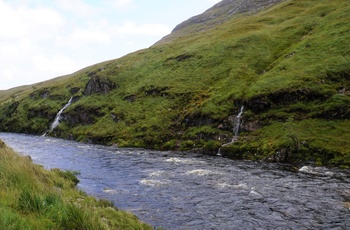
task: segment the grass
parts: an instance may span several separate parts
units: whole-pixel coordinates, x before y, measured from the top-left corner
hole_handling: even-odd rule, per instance
[[[267,137],[272,129],[279,133],[271,137],[275,147],[272,151],[262,148],[263,155],[272,155],[288,146],[282,137],[286,131],[273,128],[276,126],[283,127],[289,118],[293,118],[296,125],[307,123],[310,129],[316,130],[331,121],[343,123],[348,129],[350,90],[350,51],[349,40],[350,2],[345,0],[322,1],[299,1],[291,0],[253,14],[236,15],[219,25],[209,27],[193,25],[176,32],[177,36],[146,49],[137,51],[120,58],[91,66],[70,75],[42,83],[0,92],[0,130],[4,131],[42,134],[47,130],[60,108],[73,96],[77,99],[63,114],[66,119],[61,124],[51,135],[81,141],[90,141],[103,144],[113,144],[160,149],[178,149],[185,150],[193,147],[209,149],[214,152],[218,142],[224,144],[232,138],[232,127],[228,118],[237,114],[241,105],[245,105],[244,121],[246,125],[257,122],[262,129],[254,131],[244,130],[242,134],[246,140],[253,139],[258,141],[244,144],[254,146],[258,143],[262,146],[268,145]],[[324,134],[307,137],[309,151],[322,151],[334,147],[339,163],[349,164],[346,147],[350,148],[349,143],[343,148],[337,148],[338,139],[330,138],[334,142],[329,145],[322,142]],[[92,77],[107,79],[117,87],[106,94],[84,95],[85,86]],[[337,126],[333,134],[338,137],[344,136],[341,126]],[[313,134],[299,128],[300,135]]]
[[[74,172],[67,171],[67,172],[56,169],[49,171],[44,170],[42,167],[33,164],[29,158],[20,156],[7,147],[1,140],[0,143],[0,229],[152,229],[151,227],[141,222],[134,215],[116,209],[111,202],[96,199],[88,196],[82,192],[75,189],[75,186],[78,182]]]

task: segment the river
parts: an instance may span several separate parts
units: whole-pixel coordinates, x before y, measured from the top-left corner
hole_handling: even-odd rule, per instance
[[[132,212],[142,220],[156,227],[161,227],[165,229],[350,229],[350,211],[343,203],[350,200],[350,170],[304,167],[302,171],[294,172],[284,165],[262,163],[247,161],[236,161],[218,157],[204,156],[192,153],[166,152],[137,149],[128,149],[87,144],[48,137],[34,136],[20,134],[0,133],[0,138],[9,146],[22,155],[30,155],[34,162],[43,165],[46,169],[56,168],[79,171],[80,182],[78,187],[90,195],[100,198],[111,200],[116,207]]]

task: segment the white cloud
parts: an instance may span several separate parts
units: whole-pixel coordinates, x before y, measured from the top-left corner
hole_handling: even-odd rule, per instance
[[[95,9],[81,0],[56,0],[55,2],[58,7],[66,12],[69,12],[73,14],[86,15],[92,15],[95,10]]]
[[[56,12],[50,9],[44,8],[33,9],[22,7],[18,8],[14,8],[0,1],[0,21],[2,22],[0,25],[0,36],[4,39],[20,38],[28,35],[38,37],[48,37],[45,35],[54,29],[63,25],[64,23],[62,17]]]
[[[72,41],[73,40],[81,42],[92,42],[105,43],[110,41],[110,36],[106,33],[100,31],[94,30],[84,29],[80,29],[75,31],[71,35],[69,39],[70,40]]]
[[[133,4],[133,0],[111,0],[109,3],[113,6],[118,9],[125,9],[129,7]]]
[[[221,2],[221,0],[207,0],[207,2],[214,4]]]
[[[0,73],[1,77],[5,79],[5,80],[9,80],[14,78],[14,76],[13,72],[8,69],[4,69],[6,70],[2,70]]]
[[[32,61],[36,69],[40,71],[51,73],[62,73],[62,71],[68,71],[72,72],[75,70],[77,70],[78,66],[73,60],[68,57],[55,55],[56,56],[50,57],[43,55],[37,55],[32,58]],[[61,68],[64,67],[64,70]]]

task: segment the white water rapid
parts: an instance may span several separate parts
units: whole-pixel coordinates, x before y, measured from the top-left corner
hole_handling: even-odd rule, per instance
[[[71,97],[66,105],[60,110],[59,111],[56,116],[54,121],[51,125],[51,127],[49,131],[47,132],[52,132],[60,123],[61,116],[62,112],[70,106],[72,102],[73,97]],[[46,132],[43,136],[44,136],[48,133]]]
[[[241,124],[241,119],[244,112],[244,105],[242,105],[240,109],[240,111],[237,116],[233,119],[232,123],[233,127],[233,137],[231,141],[231,142],[226,143],[221,146],[218,151],[217,155],[220,156],[221,156],[221,147],[224,146],[234,143],[238,138]]]

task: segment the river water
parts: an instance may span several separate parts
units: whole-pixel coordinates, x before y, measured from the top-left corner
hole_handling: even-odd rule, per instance
[[[30,155],[35,163],[43,165],[46,169],[57,168],[81,172],[78,176],[80,180],[78,187],[93,196],[110,200],[119,208],[132,212],[142,220],[156,227],[161,227],[165,229],[350,229],[350,210],[343,203],[350,200],[350,172],[346,170],[305,167],[301,171],[293,172],[283,165],[261,163],[246,161],[236,161],[218,157],[203,156],[189,153],[165,152],[137,149],[127,149],[79,143],[65,140],[46,137],[4,133],[0,133],[0,137],[4,142],[22,155]]]

